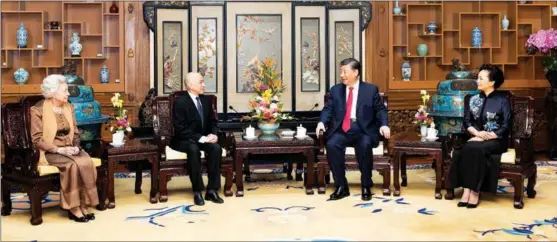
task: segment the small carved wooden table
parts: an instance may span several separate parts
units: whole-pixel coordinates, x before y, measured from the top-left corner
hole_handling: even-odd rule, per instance
[[[277,135],[262,135],[259,129],[256,133],[257,138],[248,140],[242,137],[244,133],[234,133],[234,136],[236,144],[234,161],[235,169],[236,196],[241,198],[244,194],[243,186],[242,167],[244,159],[250,154],[290,154],[301,153],[307,157],[307,178],[305,184],[307,195],[313,195],[314,193],[313,189],[315,158],[314,156],[316,147],[315,142],[311,137],[307,136],[305,138],[301,139],[293,137],[289,138],[282,138]]]
[[[159,156],[158,147],[154,144],[150,142],[137,139],[131,139],[126,141],[124,146],[118,147],[114,147],[106,143],[106,149],[108,164],[108,195],[109,201],[108,208],[115,208],[114,175],[114,170],[118,163],[124,161],[128,162],[131,161],[136,161],[147,160],[152,164],[150,200],[151,203],[157,203],[159,163]],[[139,165],[136,171],[135,194],[141,194],[142,174],[142,170]]]
[[[400,136],[395,142],[393,150],[394,183],[395,191],[393,196],[400,196],[400,181],[399,174],[402,173],[402,186],[407,186],[406,159],[406,155],[430,155],[435,161],[436,182],[435,191],[435,199],[441,199],[441,190],[443,186],[443,162],[446,156],[445,150],[446,150],[444,142],[441,138],[436,141],[427,141],[414,132],[408,132]]]

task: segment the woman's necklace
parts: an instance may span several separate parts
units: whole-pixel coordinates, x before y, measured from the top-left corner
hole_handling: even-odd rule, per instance
[[[62,112],[62,108],[61,107],[57,107],[53,106],[53,108],[52,108],[55,113],[57,114],[61,114]]]

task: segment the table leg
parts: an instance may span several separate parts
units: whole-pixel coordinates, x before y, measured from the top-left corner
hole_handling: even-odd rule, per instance
[[[402,181],[401,186],[407,187],[407,156],[404,154],[402,154],[400,161],[400,165]]]
[[[393,179],[393,183],[395,190],[393,194],[395,196],[400,196],[401,193],[400,188],[400,161],[402,153],[398,151],[395,151],[394,154],[393,159],[392,159],[394,171],[393,170],[394,175]]]
[[[114,182],[114,170],[115,162],[114,160],[109,158],[108,161],[108,197],[109,201],[108,208],[110,209],[115,208],[115,201]]]
[[[159,176],[158,178],[159,170],[159,163],[158,154],[149,159],[150,163],[152,164],[151,177],[151,184],[150,199],[150,203],[154,204],[158,202],[157,194],[158,190],[158,186]]]
[[[243,171],[242,167],[244,158],[245,157],[244,153],[237,150],[236,153],[234,161],[235,163],[235,173],[236,193],[236,197],[243,197],[244,193],[243,182],[242,175],[243,177]]]
[[[142,192],[141,188],[142,182],[142,169],[141,160],[140,162],[136,162],[136,170],[135,187],[135,194],[141,194]]]
[[[441,192],[442,186],[443,166],[442,158],[442,154],[440,152],[436,154],[435,159],[436,167],[435,165],[436,177],[436,182],[435,195],[435,199],[441,199],[442,197]]]
[[[314,193],[313,189],[314,175],[314,168],[315,164],[314,159],[314,152],[313,148],[310,148],[309,151],[305,152],[308,160],[307,168],[306,170],[307,174],[306,185],[306,195],[313,195]]]

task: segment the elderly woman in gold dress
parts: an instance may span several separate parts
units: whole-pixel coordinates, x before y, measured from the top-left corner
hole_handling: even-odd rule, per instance
[[[43,81],[41,87],[42,95],[46,98],[31,107],[31,134],[33,143],[40,151],[40,165],[49,165],[56,166],[60,172],[61,187],[60,204],[63,209],[68,210],[68,218],[77,222],[87,222],[95,219],[94,214],[88,211],[88,206],[96,206],[99,202],[96,184],[97,175],[95,167],[89,155],[79,147],[80,142],[79,131],[76,124],[74,106],[68,102],[69,91],[65,76],[60,75],[49,75]]]

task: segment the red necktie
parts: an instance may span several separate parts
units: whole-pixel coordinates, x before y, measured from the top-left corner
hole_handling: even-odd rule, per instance
[[[350,121],[352,105],[353,101],[353,87],[349,87],[349,92],[348,99],[346,102],[346,110],[345,115],[342,126],[342,129],[346,132],[350,129],[350,125],[351,119]]]

